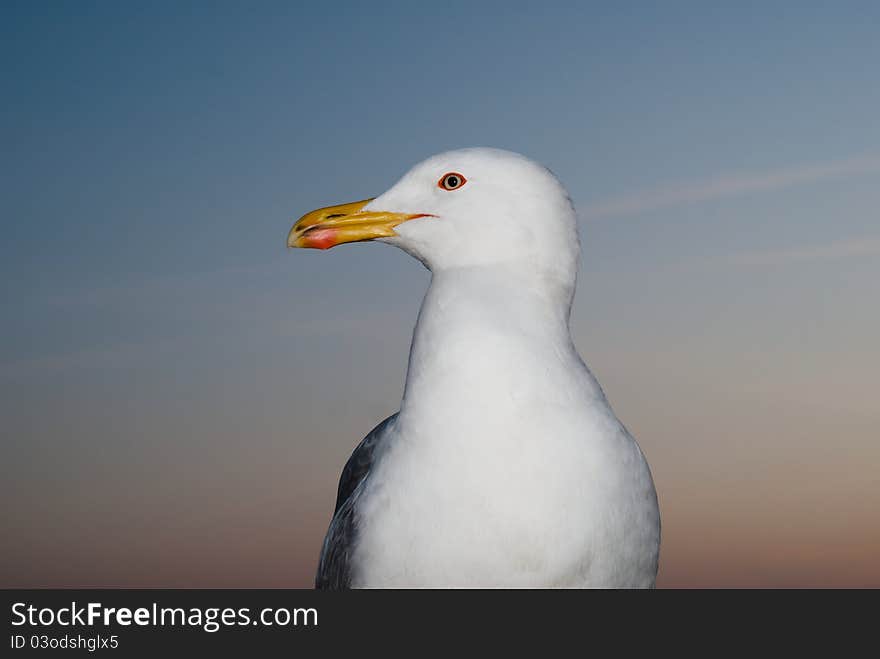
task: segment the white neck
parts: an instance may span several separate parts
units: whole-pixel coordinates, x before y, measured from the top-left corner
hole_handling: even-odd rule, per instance
[[[401,422],[410,417],[430,415],[448,429],[456,424],[456,417],[471,421],[490,405],[495,412],[517,403],[517,397],[559,395],[557,391],[541,393],[541,387],[558,387],[560,377],[582,381],[585,374],[591,387],[594,381],[576,353],[570,337],[569,316],[575,281],[559,281],[552,275],[523,274],[505,266],[486,266],[435,271],[423,302],[414,334],[401,412]]]
[[[504,266],[435,271],[416,326],[401,410],[366,482],[359,514],[372,522],[362,527],[359,543],[358,585],[555,586],[612,585],[652,585],[656,571],[657,523],[656,501],[649,473],[638,449],[609,409],[599,386],[575,351],[569,332],[569,311],[574,283],[518,274]]]

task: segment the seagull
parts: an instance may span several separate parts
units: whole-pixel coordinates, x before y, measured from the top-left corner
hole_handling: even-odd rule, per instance
[[[375,240],[396,246],[419,260],[432,274],[414,331],[400,410],[376,426],[353,451],[341,474],[334,513],[321,550],[315,584],[318,589],[382,588],[654,588],[661,544],[659,506],[650,470],[639,445],[614,414],[598,382],[576,350],[569,330],[579,255],[576,213],[567,191],[549,170],[520,154],[491,148],[468,148],[435,155],[413,167],[394,186],[376,198],[314,210],[298,220],[288,234],[287,247],[327,249],[343,243]]]

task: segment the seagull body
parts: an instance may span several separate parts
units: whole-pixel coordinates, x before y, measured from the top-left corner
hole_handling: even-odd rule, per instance
[[[568,326],[579,255],[575,212],[564,189],[548,170],[518,154],[492,149],[467,149],[440,154],[416,166],[387,192],[376,199],[313,211],[295,224],[287,241],[292,246],[327,248],[340,243],[374,238],[400,247],[423,262],[433,273],[414,332],[401,410],[378,425],[352,453],[340,480],[336,509],[322,549],[316,584],[320,588],[375,587],[653,587],[657,571],[660,527],[657,500],[649,468],[635,440],[614,415],[599,385],[575,349]]]

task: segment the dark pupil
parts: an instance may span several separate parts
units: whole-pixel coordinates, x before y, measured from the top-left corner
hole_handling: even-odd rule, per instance
[[[458,186],[459,185],[459,181],[458,177],[454,176],[448,176],[447,179],[446,183],[447,187],[449,187],[453,188]]]

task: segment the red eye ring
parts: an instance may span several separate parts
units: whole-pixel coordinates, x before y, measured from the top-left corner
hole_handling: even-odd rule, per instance
[[[437,184],[439,188],[448,191],[453,191],[462,187],[467,181],[465,177],[459,173],[455,172],[449,172],[441,177]]]

